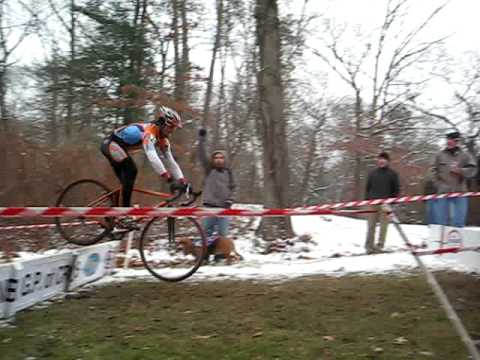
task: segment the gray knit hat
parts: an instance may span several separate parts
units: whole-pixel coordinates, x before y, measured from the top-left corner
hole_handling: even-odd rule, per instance
[[[224,156],[225,160],[227,156],[226,157],[226,152],[222,150],[216,149],[218,150],[214,150],[211,154],[212,159],[216,154],[220,154]]]

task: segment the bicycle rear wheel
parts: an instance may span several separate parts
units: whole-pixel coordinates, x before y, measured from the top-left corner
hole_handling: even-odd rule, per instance
[[[67,187],[60,195],[56,203],[56,207],[110,207],[115,206],[117,202],[114,195],[110,189],[100,182],[95,180],[86,179],[74,182]],[[90,245],[99,241],[111,232],[113,225],[113,218],[97,218],[75,217],[57,217],[55,220],[57,228],[64,239],[71,243],[78,245]]]
[[[207,252],[207,240],[202,228],[196,219],[187,217],[177,218],[169,217],[167,218],[161,217],[153,219],[147,224],[142,233],[139,244],[139,248],[142,261],[147,270],[155,277],[162,280],[172,282],[184,280],[196,272],[200,266]]]

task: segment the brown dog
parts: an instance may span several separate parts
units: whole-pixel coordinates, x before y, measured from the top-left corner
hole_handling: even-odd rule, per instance
[[[226,260],[227,265],[232,263],[232,261],[243,260],[243,257],[236,251],[234,243],[231,239],[226,238],[219,235],[213,244],[213,247],[208,247],[208,251],[207,260],[209,255],[213,254],[216,255],[222,255]],[[200,247],[194,246],[191,239],[187,238],[180,238],[178,242],[183,248],[184,254],[192,254],[196,257],[201,256],[201,251]]]

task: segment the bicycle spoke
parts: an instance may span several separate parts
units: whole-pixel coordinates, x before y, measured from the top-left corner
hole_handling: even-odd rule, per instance
[[[61,235],[69,242],[79,245],[89,245],[95,243],[111,232],[113,226],[112,219],[108,218],[88,219],[81,216],[79,217],[64,217],[56,218],[57,227]],[[114,205],[111,193],[109,189],[101,183],[94,180],[80,180],[69,185],[60,196],[55,205],[64,207],[89,206],[93,205],[109,207]],[[69,224],[75,223],[75,226]]]
[[[186,278],[194,273],[198,268],[203,260],[206,248],[205,238],[200,226],[194,219],[188,218],[169,218],[168,220],[163,218],[155,218],[146,226],[142,235],[140,243],[140,253],[143,261],[147,269],[156,277],[168,281],[178,281]],[[180,230],[178,234],[174,231]]]

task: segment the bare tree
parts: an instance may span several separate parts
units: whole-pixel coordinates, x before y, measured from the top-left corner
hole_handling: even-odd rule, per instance
[[[437,130],[444,131],[448,129],[454,129],[463,133],[467,149],[475,156],[477,151],[476,147],[477,143],[480,139],[480,54],[465,54],[459,63],[450,64],[452,69],[460,69],[460,71],[450,70],[436,75],[440,80],[444,89],[449,91],[452,97],[452,101],[444,106],[431,106],[425,104],[420,97],[412,97],[408,105],[413,109],[421,113],[439,121],[443,126],[437,126]]]
[[[264,205],[268,208],[278,207],[283,208],[289,205],[288,189],[289,185],[288,156],[288,148],[286,135],[286,120],[284,112],[284,92],[282,78],[281,46],[277,0],[256,0],[257,37],[259,56],[259,67],[257,77],[259,101],[259,115],[263,145],[263,173]],[[262,236],[266,240],[289,237],[293,234],[289,216],[280,218],[264,218],[261,227]]]
[[[76,53],[77,33],[76,29],[77,25],[76,5],[75,0],[70,0],[69,9],[69,19],[64,18],[57,6],[52,0],[48,0],[49,5],[53,12],[64,29],[69,35],[69,68],[68,93],[66,104],[66,109],[67,111],[65,121],[65,134],[67,138],[71,137],[73,118],[73,110],[75,98],[75,70],[74,66],[76,59]]]
[[[346,27],[339,30],[329,25],[323,34],[329,34],[329,40],[323,40],[324,46],[320,49],[313,49],[313,53],[332,69],[352,90],[354,113],[354,122],[352,132],[352,143],[362,143],[364,139],[371,139],[382,147],[382,137],[386,134],[400,129],[405,130],[403,123],[408,119],[390,116],[401,104],[407,102],[430,78],[430,74],[426,77],[415,76],[413,69],[418,65],[429,60],[437,46],[442,45],[443,37],[428,41],[421,40],[420,35],[445,5],[438,6],[418,25],[407,31],[403,27],[402,20],[409,15],[406,6],[409,0],[388,0],[385,15],[381,26],[365,40],[357,33],[356,42],[359,46],[359,50],[356,54],[351,51],[352,45],[342,44],[342,37],[347,29]],[[365,153],[360,149],[356,149],[353,154],[354,168],[354,186],[353,197],[357,199],[361,196],[365,171]],[[377,37],[376,43],[372,43],[369,39]]]
[[[189,26],[187,13],[188,11],[187,5],[187,0],[172,0],[172,7],[173,11],[172,20],[172,29],[174,48],[175,84],[175,99],[183,101],[187,100],[189,96],[188,91],[188,75],[191,67],[189,58],[190,50],[188,42],[188,38]]]
[[[217,23],[216,27],[215,38],[213,46],[208,80],[207,81],[207,87],[205,96],[203,120],[202,121],[202,126],[206,127],[209,114],[211,98],[212,94],[213,82],[214,73],[217,54],[221,45],[221,38],[223,29],[224,9],[224,0],[216,0],[216,9]]]
[[[29,18],[24,22],[20,23],[16,23],[12,16],[14,13],[11,9],[12,1],[6,0],[0,0],[0,119],[2,122],[5,129],[7,128],[7,122],[9,118],[9,115],[6,102],[8,87],[7,80],[7,73],[10,67],[15,64],[16,61],[12,59],[12,56],[15,51],[32,32],[37,22],[36,17],[29,14]],[[22,2],[20,2],[22,6],[27,6]]]

